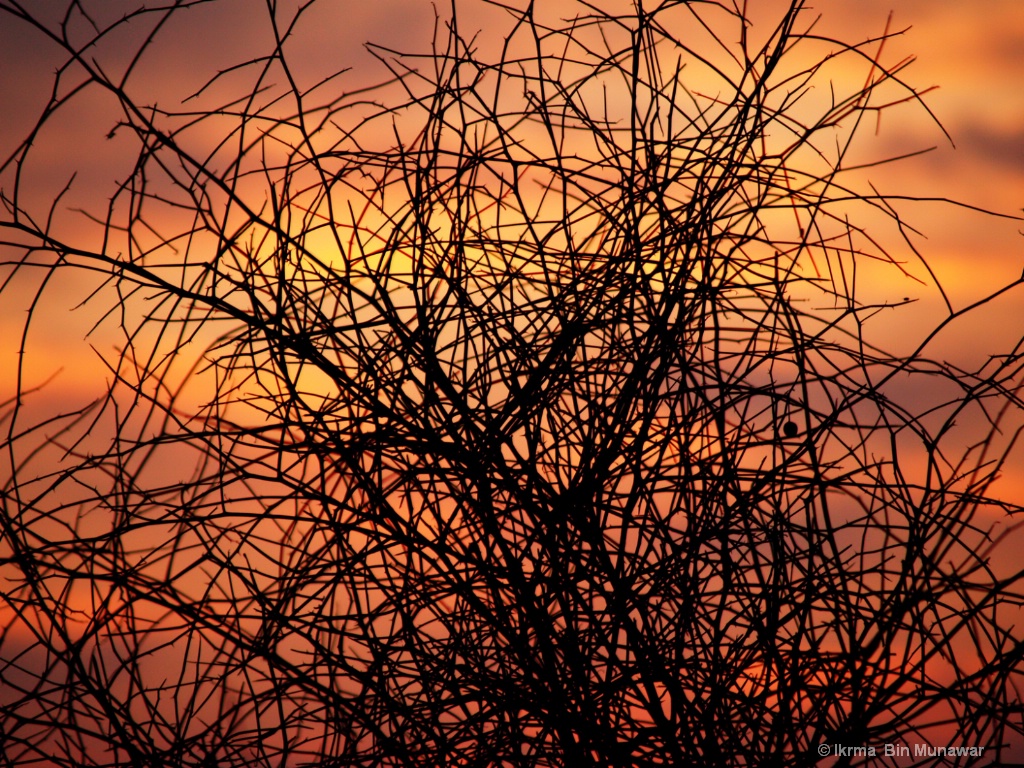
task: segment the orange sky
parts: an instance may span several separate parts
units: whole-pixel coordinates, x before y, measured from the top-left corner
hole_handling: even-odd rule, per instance
[[[881,157],[936,146],[935,152],[871,172],[872,181],[884,192],[950,197],[1005,213],[1019,213],[1024,205],[1024,38],[1024,10],[1020,0],[817,0],[823,32],[854,40],[882,32],[893,7],[892,29],[911,28],[904,36],[887,44],[884,60],[894,62],[913,54],[919,58],[907,76],[919,90],[939,85],[926,99],[955,142],[955,148],[913,108],[885,115],[875,144],[865,146],[865,156]],[[100,213],[115,181],[128,173],[133,157],[124,155],[125,141],[106,138],[116,117],[110,97],[85,94],[39,135],[28,174],[27,200],[43,207],[75,172],[79,175],[58,216],[57,230],[69,236],[97,237],[97,228],[70,210],[81,206]],[[213,70],[237,63],[255,44],[262,51],[268,44],[259,4],[250,0],[221,0],[180,14],[132,81],[142,94],[154,93],[171,109],[197,89]],[[918,244],[941,279],[955,308],[963,307],[1021,275],[1024,264],[1024,224],[951,207],[908,203],[902,213],[928,236]],[[381,78],[385,73],[360,46],[368,40],[401,49],[427,49],[432,31],[432,8],[426,0],[379,0],[370,4],[327,0],[320,15],[309,19],[296,37],[293,59],[308,80],[350,65],[350,83]],[[107,376],[89,345],[109,349],[117,334],[86,336],[100,307],[73,309],[92,289],[77,273],[59,277],[46,293],[45,310],[37,313],[29,341],[25,386],[37,384],[63,369],[30,413],[39,417],[103,392]],[[55,46],[42,36],[0,11],[0,162],[4,161],[33,124],[49,93],[54,69],[64,60]],[[977,365],[1024,335],[1024,288],[1019,288],[976,315],[947,329],[928,351],[964,366]],[[35,279],[19,276],[16,290],[0,294],[0,403],[13,396],[18,346]],[[909,293],[920,301],[892,324],[888,346],[907,351],[942,317],[942,300],[933,288],[878,285],[880,295]],[[1001,492],[1024,503],[1024,451],[1018,450],[1018,459]],[[112,40],[97,54],[114,67],[123,62],[130,36]],[[464,34],[497,16],[465,2],[468,11],[462,24]],[[112,19],[138,3],[113,0],[94,4]],[[51,12],[67,3],[42,0],[30,6]],[[9,191],[13,172],[0,173],[0,187]],[[493,30],[484,30],[482,45],[493,39]]]
[[[978,4],[949,0],[820,0],[812,6],[821,14],[820,31],[853,41],[881,32],[893,7],[892,29],[910,29],[887,45],[883,59],[891,63],[913,54],[919,58],[906,75],[919,90],[938,85],[927,101],[956,143],[955,149],[917,108],[885,113],[876,141],[861,143],[866,160],[935,146],[932,153],[871,172],[871,179],[882,191],[951,197],[1008,214],[1024,208],[1024,90],[1018,86],[1024,70],[1024,17],[1018,0],[984,0]],[[27,198],[41,209],[75,172],[79,175],[57,218],[57,231],[97,236],[98,229],[70,210],[79,206],[100,213],[116,179],[125,175],[133,159],[121,138],[106,139],[116,115],[111,98],[90,91],[72,103],[39,136],[27,171]],[[243,0],[223,0],[178,14],[130,81],[144,101],[156,99],[174,109],[214,71],[242,60],[251,49],[264,50],[269,42],[263,8]],[[426,49],[432,33],[433,6],[420,0],[384,0],[373,5],[326,2],[298,28],[291,54],[299,76],[309,80],[350,65],[346,85],[381,78],[383,70],[360,44],[370,40],[401,49]],[[946,206],[907,204],[902,214],[928,237],[919,244],[956,308],[1019,276],[1024,263],[1020,222],[996,219]],[[99,335],[84,339],[97,314],[88,307],[69,312],[89,291],[70,274],[48,289],[45,313],[38,314],[30,342],[28,383],[35,383],[64,368],[48,393],[62,401],[101,387],[105,377],[88,342],[102,348],[114,342]],[[5,158],[30,127],[52,88],[52,74],[63,59],[56,46],[42,35],[0,13],[0,100],[5,118],[0,124],[0,153]],[[971,318],[954,324],[937,339],[930,352],[966,365],[982,363],[988,354],[1024,335],[1024,292],[1018,289]],[[932,288],[877,285],[880,295],[909,292],[918,302],[894,322],[888,344],[903,351],[913,347],[942,315],[942,300]],[[26,277],[0,302],[0,392],[14,389],[14,357],[32,281]],[[477,3],[464,3],[463,34],[482,28],[479,46],[495,45],[502,15]],[[138,24],[97,49],[96,57],[113,71],[123,66]],[[97,21],[117,18],[137,2],[99,2]],[[35,4],[52,22],[63,2],[47,0]],[[10,168],[0,179],[5,190],[11,187]],[[85,24],[72,24],[73,34],[85,36]]]

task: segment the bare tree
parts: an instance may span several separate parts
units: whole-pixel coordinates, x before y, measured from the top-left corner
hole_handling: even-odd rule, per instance
[[[26,370],[4,412],[0,733],[7,765],[478,766],[817,765],[820,745],[936,740],[982,746],[990,763],[1021,733],[1021,574],[995,568],[992,520],[1021,511],[990,493],[1020,426],[1021,347],[968,371],[924,353],[889,354],[877,331],[904,302],[863,299],[865,275],[885,271],[905,282],[930,274],[896,196],[875,191],[850,149],[883,110],[924,102],[880,50],[891,33],[848,43],[818,34],[803,0],[782,5],[768,26],[730,2],[579,3],[560,20],[528,2],[485,3],[505,23],[499,43],[464,32],[455,9],[437,20],[432,50],[419,56],[375,46],[380,83],[354,89],[342,75],[306,83],[291,37],[315,4],[265,5],[266,52],[218,73],[179,107],[150,101],[138,72],[180,15],[204,4],[179,0],[104,22],[76,1],[61,19],[3,0],[0,19],[50,37],[66,58],[38,122],[1,168],[6,302],[29,301],[26,339],[54,282],[69,274],[86,283],[98,333],[119,333],[118,346],[98,346],[110,389],[87,407],[36,418],[25,411],[38,395]],[[30,194],[36,141],[86,90],[108,99],[111,135],[134,146],[134,161],[110,200],[73,214],[60,195],[46,210]],[[893,765],[891,757],[840,754],[838,764]],[[966,445],[952,425],[971,419],[985,430]],[[914,759],[929,766],[973,761],[942,755]],[[138,46],[124,58],[123,36],[141,28]],[[118,39],[117,66],[100,55]],[[939,329],[972,310],[949,311]]]

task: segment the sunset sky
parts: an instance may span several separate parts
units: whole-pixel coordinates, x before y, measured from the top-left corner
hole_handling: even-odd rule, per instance
[[[919,91],[936,86],[925,99],[955,143],[955,148],[917,106],[884,113],[876,141],[861,141],[865,161],[935,147],[930,153],[871,171],[870,180],[883,192],[952,198],[1001,213],[1018,214],[1024,206],[1024,91],[1018,86],[1024,70],[1024,16],[1017,0],[987,0],[971,4],[949,0],[820,0],[820,32],[853,41],[882,33],[892,10],[891,29],[908,31],[886,45],[882,58],[891,65],[910,55],[918,59],[904,75]],[[77,178],[55,216],[56,231],[86,233],[94,239],[99,231],[73,208],[101,213],[115,181],[128,173],[134,158],[122,138],[106,138],[118,116],[111,98],[92,90],[77,96],[36,138],[32,159],[24,171],[24,196],[40,213],[75,173]],[[223,0],[176,14],[133,76],[129,86],[140,100],[178,108],[216,70],[229,67],[270,44],[264,12],[252,13],[252,3]],[[428,48],[434,23],[432,5],[418,0],[387,0],[374,4],[324,3],[298,27],[290,54],[298,72],[309,81],[349,66],[344,82],[351,86],[382,79],[386,72],[361,44],[369,40],[395,49],[422,50]],[[907,222],[927,236],[916,243],[941,281],[954,308],[963,307],[1019,276],[1024,265],[1020,223],[947,206],[908,202],[901,211]],[[88,307],[69,312],[90,289],[58,278],[46,293],[46,313],[37,313],[29,344],[28,383],[37,383],[64,368],[44,397],[66,402],[101,387],[104,375],[89,344],[104,347],[102,335],[84,336],[97,318]],[[0,98],[5,118],[0,124],[0,152],[5,160],[36,120],[51,91],[53,73],[65,60],[54,43],[4,12],[0,16]],[[929,348],[930,353],[970,367],[1024,335],[1024,290],[1014,290],[978,314],[952,325]],[[941,298],[932,287],[877,286],[881,295],[906,292],[918,301],[894,323],[889,346],[902,350],[913,348],[944,314]],[[1,352],[9,362],[0,367],[0,385],[6,393],[14,389],[14,362],[25,306],[15,306],[32,294],[27,290],[5,295],[0,320]],[[481,29],[479,46],[496,45],[504,15],[474,3],[463,3],[462,34]],[[122,66],[137,40],[121,32],[98,49],[97,59],[113,70]],[[115,19],[136,3],[99,3],[98,23]],[[31,6],[46,8],[53,25],[65,3],[49,0]],[[926,280],[926,274],[908,253],[909,269]],[[84,38],[88,27],[79,19],[70,28]],[[9,190],[13,176],[10,166],[0,181]]]
[[[1024,214],[1024,96],[1020,83],[1024,78],[1024,11],[1020,0],[979,0],[969,3],[958,0],[823,0],[815,0],[813,13],[805,15],[805,24],[810,22],[816,13],[821,13],[815,29],[827,37],[838,37],[853,43],[882,34],[884,30],[906,30],[901,36],[888,41],[878,56],[884,65],[892,67],[908,57],[916,57],[916,61],[900,76],[919,92],[926,92],[925,101],[934,119],[917,103],[907,103],[885,111],[876,125],[872,123],[862,134],[850,156],[866,166],[881,164],[862,172],[862,178],[884,195],[907,196],[898,208],[903,224],[922,233],[909,238],[920,254],[920,258],[900,240],[890,222],[870,220],[865,222],[869,234],[877,237],[895,259],[903,263],[911,277],[900,279],[897,271],[886,264],[886,269],[866,264],[862,274],[879,275],[862,287],[858,298],[880,303],[905,304],[900,308],[886,307],[872,324],[869,341],[900,354],[908,353],[918,348],[949,315],[948,305],[956,313],[1021,278],[1024,270],[1024,222],[1016,217]],[[40,30],[17,18],[9,10],[18,4],[10,0],[0,0],[0,116],[0,164],[0,186],[6,203],[17,187],[19,207],[30,214],[41,229],[54,200],[59,199],[52,213],[51,233],[58,239],[86,249],[100,249],[106,235],[111,235],[110,242],[117,243],[121,233],[107,233],[100,221],[106,213],[107,205],[116,192],[118,183],[131,176],[138,157],[138,143],[128,130],[118,130],[117,125],[120,116],[118,103],[110,94],[95,87],[86,88],[61,108],[57,115],[44,122],[37,135],[33,136],[32,149],[24,166],[20,167],[9,160],[39,121],[54,86],[54,73],[66,65],[66,54]],[[124,303],[110,293],[99,296],[91,295],[103,274],[99,267],[91,273],[82,269],[57,269],[49,278],[44,268],[33,271],[23,269],[7,282],[0,294],[0,404],[13,402],[19,385],[24,392],[49,381],[41,391],[25,398],[24,409],[18,417],[22,426],[27,428],[31,423],[43,421],[59,411],[79,407],[90,400],[106,393],[111,374],[100,359],[119,360],[120,346],[125,343],[125,330],[117,327],[117,313],[122,310],[127,313],[136,312],[142,317],[144,304],[138,296]],[[227,93],[247,93],[246,88],[251,71],[233,71],[233,67],[249,58],[265,53],[273,47],[264,5],[248,0],[217,0],[211,3],[201,3],[173,15],[144,56],[140,59],[128,80],[126,88],[136,104],[151,105],[179,114],[173,119],[184,121],[186,112],[194,107],[208,109]],[[356,3],[345,0],[325,0],[296,27],[286,47],[295,78],[306,87],[334,73],[350,68],[332,87],[351,93],[389,78],[389,72],[364,48],[364,42],[376,43],[386,48],[404,51],[429,52],[436,16],[432,4],[423,0],[383,0],[373,3]],[[923,352],[924,356],[969,371],[977,370],[994,356],[1024,352],[1019,346],[1024,338],[1024,282],[1015,286],[967,317],[949,323],[929,341]],[[147,16],[140,22],[124,26],[89,51],[97,66],[112,76],[124,71],[145,35],[152,29],[155,16]],[[471,37],[479,29],[477,45],[482,58],[488,58],[488,48],[495,50],[492,59],[498,59],[500,44],[509,24],[506,14],[474,0],[459,2],[462,10],[460,30],[464,37]],[[215,150],[224,135],[218,132],[231,121],[218,113],[216,117],[204,122],[192,133],[184,132],[197,153],[209,151],[213,159],[207,161],[208,167],[221,170],[219,163],[231,164],[230,150]],[[163,212],[146,224],[155,224],[153,233],[141,233],[140,238],[152,237],[151,243],[160,243],[164,237],[174,238],[189,231],[194,213],[185,204],[184,225],[173,216],[179,213],[165,200],[154,202],[146,200],[146,205]],[[1006,472],[994,492],[1010,502],[1024,503],[1024,445],[1018,445],[1014,457],[1007,465]],[[886,396],[893,392],[906,401],[909,411],[917,413],[928,408],[924,405],[939,397],[948,395],[946,391],[929,391],[928,376],[919,376],[911,386],[895,383],[882,394]],[[843,69],[846,65],[837,65],[832,80],[838,92],[854,92],[862,86],[869,71],[874,72],[868,60],[862,59],[858,67]],[[28,5],[54,34],[59,34],[60,21],[68,0],[40,0]],[[95,20],[101,27],[108,24],[141,5],[140,0],[85,3],[97,9]],[[271,353],[269,344],[253,355],[266,354],[268,360],[279,351],[284,364],[273,358],[273,364],[286,367],[294,361],[287,355],[298,349],[296,338],[281,332],[272,342],[282,348]],[[965,423],[952,430],[948,436],[953,445],[952,453],[963,450],[983,432],[982,424]],[[363,433],[361,421],[350,435],[346,435],[343,440],[355,439],[356,449],[346,443],[346,449],[365,457],[371,453],[362,447],[381,437],[381,432],[368,431]],[[193,260],[184,265],[174,260],[183,258],[177,252],[167,257],[172,269],[178,269],[183,284],[187,282],[184,276],[188,270],[206,268],[194,266],[202,247],[192,244],[181,251]],[[271,181],[273,161],[267,160],[261,169],[266,171],[266,177],[247,177],[239,185],[241,199],[253,190],[242,185],[250,183],[264,197],[262,204],[270,197],[258,184],[265,182],[271,186],[277,181]],[[238,246],[232,239],[230,247],[223,247],[226,254],[236,247],[240,250],[249,247],[248,257],[256,253],[263,255],[261,248],[278,248],[277,253],[287,253],[288,249],[276,243],[273,237],[267,237],[265,241]],[[188,353],[179,355],[184,360],[189,354],[199,357],[205,344],[212,343],[213,334],[222,332],[224,326],[206,323],[201,330],[210,337],[200,336]],[[0,258],[0,281],[9,277],[11,263],[24,256],[24,251],[9,247]],[[75,16],[66,31],[74,41],[87,40],[91,32],[85,20]],[[58,92],[60,98],[74,89],[82,78],[72,64],[63,76]],[[1007,547],[1002,552],[996,571],[1019,568],[1019,549]],[[882,428],[883,421],[881,417],[876,425],[878,433],[886,432],[880,443],[892,438],[892,442],[882,446],[882,454],[915,430],[907,429],[897,438],[900,429],[894,428],[890,432]],[[675,435],[678,443],[675,456],[681,466],[698,454],[698,449],[692,444],[683,445],[682,437]],[[204,404],[199,393],[195,404],[187,400],[195,393],[191,390],[179,400],[168,397],[180,411],[175,413],[174,418],[191,407],[199,408]],[[785,292],[789,290],[777,276],[774,283],[765,277],[765,285],[774,285],[772,296],[780,297],[775,307],[790,302]],[[783,455],[782,439],[775,437],[763,439],[761,446],[767,455]],[[876,435],[874,428],[864,428],[863,444],[851,450],[851,456],[862,448],[865,455],[871,453]],[[914,457],[903,459],[910,471],[918,470],[925,462],[925,452],[917,442]],[[343,338],[338,325],[332,324],[340,313],[332,314],[329,310],[320,314],[330,319],[329,330],[321,335],[337,339]],[[213,74],[219,71],[225,72],[223,81],[209,92],[198,93]],[[805,372],[800,354],[794,353],[792,359],[781,360],[780,368],[786,365],[799,372]],[[328,467],[328,473],[343,475],[345,466],[343,459],[330,458],[335,463],[320,465]],[[316,217],[303,219],[303,215],[310,211],[292,199],[285,208],[298,210],[296,220],[311,221]],[[346,424],[357,424],[357,417],[352,415],[363,404],[344,403],[339,409],[349,408]],[[720,422],[709,420],[703,436],[710,445],[715,439],[714,431]],[[543,13],[557,15],[563,6],[551,0],[544,4]],[[854,363],[850,368],[852,381],[863,373],[866,378],[871,364],[865,364],[862,370]],[[151,471],[172,473],[181,470],[168,460]],[[924,152],[895,164],[884,164],[879,162],[895,156]],[[285,438],[271,444],[269,450],[273,455],[284,454]],[[828,101],[827,87],[821,83],[817,92],[807,98]],[[2,231],[4,239],[19,242],[29,242],[8,228]],[[245,275],[256,282],[266,277],[261,271],[265,265],[261,265]],[[514,399],[510,394],[517,375],[508,375],[504,396],[510,401]],[[31,317],[23,360],[19,357],[27,317]],[[964,204],[960,206],[951,203],[925,202],[908,198],[926,198],[930,197],[946,199]],[[831,307],[812,306],[820,318],[832,310],[839,314],[837,304]],[[786,411],[800,401],[800,396],[791,398],[779,397]],[[331,236],[343,227],[333,218],[328,225],[317,225],[330,230]],[[765,13],[764,19],[772,14],[764,10],[767,6],[759,0],[749,0],[751,6],[757,4],[757,13]],[[359,360],[353,353],[350,359],[340,356],[350,352],[346,348],[339,356],[338,369],[344,368],[348,360]],[[423,411],[427,395],[413,399],[414,411]],[[1018,410],[1007,425],[1010,429],[1020,426],[1021,414]],[[539,336],[543,335],[543,323],[528,326],[529,332]],[[776,251],[777,238],[772,240],[772,247],[763,246],[780,261],[784,258]],[[769,424],[775,419],[767,407],[756,415],[766,419]],[[574,276],[568,280],[569,288],[574,290],[585,283]],[[204,244],[203,237],[212,237],[208,230],[197,233],[195,243]],[[687,372],[664,389],[686,389],[673,383],[685,380]],[[391,345],[392,336],[385,337],[383,333],[375,339],[382,344]],[[141,335],[138,348],[143,348],[154,336]],[[137,317],[125,322],[125,328],[134,328],[140,324]],[[168,376],[166,392],[173,391],[177,380]],[[363,320],[352,310],[351,325],[358,326]],[[814,458],[813,469],[815,473],[827,460]],[[787,183],[785,201],[797,199]],[[751,329],[738,319],[739,336]],[[814,441],[800,436],[800,446],[813,446]],[[311,364],[311,358],[302,361],[299,365],[322,365],[322,358]],[[941,291],[932,282],[929,269],[943,286]],[[158,321],[146,326],[147,333],[154,334],[163,330],[153,331]],[[814,413],[819,404],[809,405],[803,415]],[[655,464],[659,476],[665,474],[665,464]],[[760,342],[754,341],[749,348],[760,354]],[[838,427],[829,426],[821,431],[840,431],[849,425]],[[836,380],[850,373],[837,367]],[[855,508],[854,493],[843,500]],[[409,166],[396,164],[400,174],[406,174]],[[297,4],[297,0],[289,0],[280,4],[289,8]],[[9,211],[0,211],[0,219],[7,221],[10,217]],[[224,436],[220,426],[211,430],[218,438]],[[557,296],[566,296],[565,287],[559,283]],[[364,156],[360,154],[358,171],[365,169]],[[285,421],[281,433],[286,434],[293,424]],[[156,162],[147,167],[147,172],[156,175]],[[566,459],[567,464],[578,467],[578,458]],[[231,229],[225,222],[217,221],[225,233]],[[849,408],[851,412],[858,406],[844,402],[841,408]],[[107,242],[109,252],[117,253],[119,248]],[[0,474],[9,471],[7,462],[0,465]],[[783,311],[772,309],[769,314],[779,318]],[[666,252],[658,240],[658,246],[651,249],[662,253]],[[578,8],[577,4],[565,2],[563,8]],[[795,211],[786,206],[784,212],[788,218]],[[864,425],[856,422],[850,431],[855,432]],[[406,324],[405,316],[395,312],[402,319],[394,325]],[[831,383],[827,375],[815,383]],[[663,394],[659,393],[651,399],[658,404]],[[466,312],[464,304],[459,303],[457,313]],[[438,264],[435,272],[444,277],[442,267]],[[159,181],[154,181],[149,189],[159,189]],[[516,229],[515,239],[521,238],[522,229]],[[37,258],[44,262],[51,256],[45,254]],[[487,255],[472,265],[486,263]],[[287,284],[289,280],[282,277],[277,285]],[[780,359],[793,351],[788,349],[779,355]],[[242,298],[238,300],[244,304],[247,295],[241,290]],[[331,255],[325,255],[324,262],[331,264]],[[753,337],[769,325],[759,326]],[[557,504],[563,504],[563,496],[556,496]],[[1017,531],[1018,541],[1024,541],[1024,535]],[[736,329],[728,327],[722,338]],[[22,451],[27,441],[22,441],[17,448]],[[74,483],[68,483],[59,490],[63,492]],[[504,357],[494,355],[493,360],[505,361]],[[689,348],[686,342],[679,345],[680,350]],[[286,345],[295,343],[290,352],[285,350]],[[659,288],[655,288],[654,295],[663,296]],[[609,366],[626,367],[620,361]],[[825,406],[837,412],[841,406]],[[885,459],[878,459],[879,467],[886,464]],[[252,413],[259,413],[258,406],[252,406]],[[406,398],[411,397],[403,390],[399,395]],[[487,404],[484,398],[471,402]],[[765,218],[775,215],[775,211],[768,211]],[[531,128],[539,131],[539,120]],[[770,329],[767,335],[778,333],[777,329]],[[499,362],[507,370],[511,363]],[[0,477],[0,488],[8,480]],[[699,350],[704,349],[701,342],[694,346]],[[274,227],[266,227],[262,232],[273,231]],[[195,374],[195,380],[202,382],[201,375]],[[278,87],[279,83],[269,82],[268,86]],[[978,209],[984,209],[998,215],[987,214]],[[179,244],[189,239],[183,237],[175,243]],[[608,322],[626,324],[621,319]],[[795,381],[801,377],[795,373],[791,374]],[[629,325],[637,324],[630,315]],[[214,422],[211,416],[211,423],[225,424],[229,421]],[[657,196],[667,197],[666,192],[659,192]],[[860,402],[860,395],[849,400]],[[772,372],[772,387],[777,386]],[[32,481],[26,480],[23,487],[28,487]],[[300,272],[299,268],[289,265],[290,269]],[[867,499],[871,493],[870,489],[864,492]],[[369,442],[357,442],[365,436]],[[288,145],[283,153],[295,148]],[[264,395],[256,395],[252,400],[258,400]],[[374,389],[371,398],[379,397]],[[374,92],[373,97],[378,98],[381,92]],[[235,391],[226,385],[224,391]],[[797,427],[792,421],[786,427]],[[725,384],[718,383],[718,387],[725,389]],[[958,380],[953,376],[952,381],[955,386]],[[731,404],[718,413],[732,408]],[[160,231],[162,225],[166,225],[166,231]],[[1020,384],[1020,372],[1015,383]],[[218,371],[207,376],[221,375]],[[879,394],[878,403],[885,398]],[[283,289],[277,296],[286,295]],[[246,161],[253,161],[253,157],[246,157]],[[742,136],[752,135],[737,131]],[[228,294],[234,299],[239,294]],[[397,385],[400,390],[406,382]],[[797,437],[796,431],[788,437]],[[274,367],[268,363],[267,371]],[[141,364],[136,372],[145,368]],[[338,302],[333,309],[343,305]],[[466,350],[472,346],[467,341]],[[727,421],[723,415],[720,423]],[[308,438],[310,445],[316,441]],[[857,342],[850,342],[851,349]],[[165,213],[168,218],[160,220]],[[687,410],[680,406],[679,412]],[[726,431],[722,426],[720,435]],[[699,479],[701,469],[695,476]],[[755,22],[754,35],[758,28]],[[323,403],[328,398],[322,395]],[[690,475],[685,481],[690,484]],[[144,535],[153,535],[147,530]],[[182,376],[193,376],[191,372]],[[850,317],[844,316],[843,323]],[[392,414],[391,423],[396,421]],[[850,359],[857,359],[854,353]],[[743,417],[737,420],[743,424]],[[914,487],[911,481],[907,487]],[[130,356],[125,354],[122,361]],[[176,377],[181,371],[175,370]],[[395,381],[403,381],[396,376]]]

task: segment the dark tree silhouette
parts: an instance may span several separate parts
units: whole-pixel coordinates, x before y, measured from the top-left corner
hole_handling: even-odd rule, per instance
[[[555,16],[526,0],[486,3],[506,26],[467,35],[454,9],[438,20],[431,52],[417,56],[370,45],[382,66],[372,88],[341,75],[306,83],[291,36],[314,4],[264,8],[267,51],[218,74],[178,107],[150,101],[140,69],[179,17],[204,4],[179,0],[103,22],[76,1],[61,19],[3,0],[0,18],[63,49],[51,99],[25,140],[2,158],[5,302],[28,307],[26,341],[55,281],[79,279],[100,333],[119,333],[117,346],[97,343],[110,390],[86,407],[36,417],[37,381],[26,367],[3,415],[0,728],[5,764],[200,766],[793,766],[818,764],[820,746],[924,741],[986,747],[983,758],[914,757],[928,766],[1001,761],[1022,730],[1021,574],[994,566],[994,521],[1021,510],[990,492],[1020,425],[1021,347],[968,371],[926,353],[890,354],[879,341],[902,301],[868,301],[862,288],[872,274],[908,281],[930,273],[900,212],[913,200],[876,191],[851,148],[884,109],[926,108],[898,65],[879,55],[888,36],[848,43],[816,33],[813,13],[796,0],[759,25],[732,2],[579,3]],[[106,99],[112,140],[134,145],[135,159],[110,200],[75,214],[61,196],[40,208],[32,176],[38,141],[87,91]],[[837,764],[893,765],[884,755],[830,755]],[[952,426],[967,421],[984,427],[969,443]],[[935,332],[972,310],[948,311]]]

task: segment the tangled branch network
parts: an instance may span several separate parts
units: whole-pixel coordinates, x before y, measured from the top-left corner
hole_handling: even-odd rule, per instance
[[[894,355],[882,342],[905,300],[880,299],[868,276],[936,291],[910,225],[852,157],[866,126],[887,110],[928,108],[882,49],[891,32],[853,44],[819,34],[802,0],[774,4],[770,23],[729,2],[659,2],[469,2],[437,18],[432,48],[421,56],[374,45],[376,84],[340,70],[312,80],[304,34],[338,3],[271,3],[243,22],[264,51],[218,71],[186,100],[156,100],[154,78],[173,39],[226,4],[176,0],[107,20],[100,3],[73,2],[61,18],[2,0],[0,17],[62,52],[50,98],[30,132],[2,154],[3,303],[24,313],[15,391],[4,407],[0,475],[0,736],[5,766],[816,766],[819,743],[869,744],[914,737],[977,743],[998,760],[1021,740],[1021,570],[999,568],[997,529],[1021,511],[994,490],[1022,417],[1020,346],[971,371],[918,350]],[[93,98],[125,166],[115,189],[74,206],[75,182],[41,203],[44,140],[83,98]],[[44,410],[49,385],[31,347],[63,295],[83,289],[104,391],[89,404]],[[954,423],[981,425],[980,437],[964,444]]]

